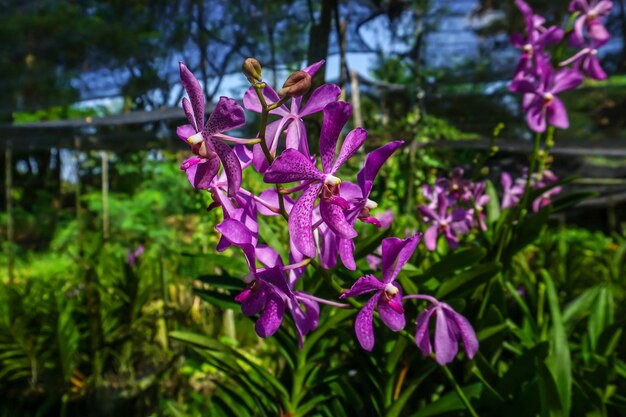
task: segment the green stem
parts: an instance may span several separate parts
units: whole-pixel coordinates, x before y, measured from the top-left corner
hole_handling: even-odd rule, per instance
[[[525,190],[521,205],[520,206],[520,219],[526,214],[527,210],[527,206],[530,195],[533,175],[537,165],[537,161],[542,137],[541,133],[536,133],[534,140],[532,153],[531,156],[529,168],[527,175],[527,180],[525,186]]]
[[[472,417],[480,417],[474,409],[469,400],[466,396],[462,389],[457,382],[452,373],[447,366],[443,365],[442,368],[444,372],[449,380],[453,385],[457,394],[461,400]]]

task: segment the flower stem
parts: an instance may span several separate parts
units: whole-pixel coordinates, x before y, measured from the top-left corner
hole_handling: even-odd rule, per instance
[[[520,206],[520,219],[526,214],[527,210],[527,205],[529,201],[532,184],[533,176],[535,169],[537,165],[537,161],[542,137],[541,133],[536,133],[534,140],[530,163],[527,175],[527,180],[525,186],[525,190],[522,202]]]
[[[449,380],[453,385],[457,394],[472,417],[480,417],[474,409],[469,400],[456,380],[454,376],[447,366],[443,364],[442,368],[444,372]]]

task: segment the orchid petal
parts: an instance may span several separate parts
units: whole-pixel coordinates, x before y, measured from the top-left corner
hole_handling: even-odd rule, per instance
[[[431,251],[435,251],[437,246],[437,242],[439,225],[438,224],[434,224],[428,228],[424,234],[424,242],[427,249]]]
[[[188,94],[195,121],[195,125],[198,131],[204,124],[205,101],[203,92],[199,82],[187,67],[182,62],[179,62],[180,74],[180,78],[184,88]]]
[[[314,258],[316,253],[313,236],[312,227],[312,214],[315,202],[322,184],[314,184],[304,191],[293,207],[289,218],[288,227],[291,241],[298,251],[310,258]]]
[[[328,174],[331,170],[335,154],[337,141],[340,133],[344,126],[351,116],[352,110],[352,106],[346,102],[334,102],[327,105],[324,109],[324,113],[322,126],[320,134],[320,149],[323,171]]]
[[[316,180],[323,181],[325,177],[310,160],[307,156],[294,149],[286,149],[279,157],[275,159],[271,166],[267,170],[264,175],[264,181],[267,183],[286,183],[305,180]]]
[[[405,316],[403,312],[401,313],[392,307],[381,298],[385,295],[381,294],[381,297],[378,302],[377,309],[384,324],[393,331],[397,332],[403,329],[406,324]],[[400,291],[397,294],[389,303],[394,302],[399,302],[401,307],[402,293],[400,286],[394,282],[395,287]]]
[[[343,142],[338,156],[331,170],[331,174],[337,172],[340,167],[355,154],[365,141],[367,136],[367,131],[361,128],[357,128],[349,132]]]
[[[303,117],[322,111],[326,105],[337,100],[342,91],[337,85],[331,84],[324,84],[313,91],[307,102],[299,113],[300,117]]]
[[[443,310],[439,307],[436,313],[436,323],[434,343],[436,361],[442,366],[452,361],[455,357],[458,351],[458,344],[455,339],[448,324],[448,320]]]
[[[263,338],[266,338],[273,335],[277,331],[281,324],[284,315],[285,305],[281,297],[273,292],[269,292],[267,296],[265,307],[255,325],[255,329],[258,335]]]
[[[360,278],[354,283],[350,289],[343,292],[342,293],[339,298],[343,299],[345,298],[356,297],[369,292],[376,291],[380,291],[384,290],[385,286],[382,282],[372,275],[367,275]]]
[[[346,219],[342,208],[335,204],[333,204],[324,199],[321,199],[319,204],[321,217],[331,230],[339,237],[345,239],[354,239],[358,234],[354,228]]]
[[[230,98],[222,96],[212,111],[206,124],[204,130],[205,138],[216,133],[221,133],[242,126],[245,122],[245,116],[243,108],[234,100]]]
[[[215,148],[218,155],[223,165],[228,181],[228,195],[232,197],[238,192],[241,186],[242,176],[242,168],[238,157],[229,146],[224,143],[211,138],[211,142]]]
[[[378,293],[368,301],[359,312],[355,320],[355,332],[358,340],[362,348],[367,351],[371,351],[375,343],[373,325],[373,312],[377,302],[378,302]]]
[[[364,198],[367,198],[370,194],[373,182],[379,171],[382,166],[393,153],[404,144],[404,141],[393,141],[367,154],[363,168],[360,171],[357,176],[357,181],[362,191]]]
[[[429,322],[432,315],[436,310],[433,306],[429,306],[423,311],[419,315],[416,322],[416,327],[415,342],[418,347],[421,351],[424,356],[429,356],[432,352],[432,348],[430,340],[429,327]]]

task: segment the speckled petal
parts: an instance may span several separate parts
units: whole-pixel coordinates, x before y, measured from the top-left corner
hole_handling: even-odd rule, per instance
[[[310,258],[314,258],[316,253],[312,228],[312,214],[315,202],[321,187],[321,184],[314,184],[304,191],[293,207],[289,220],[288,225],[291,243],[295,246],[298,251]]]
[[[353,239],[358,235],[353,226],[346,219],[342,208],[323,199],[321,199],[319,204],[321,217],[328,226],[339,238],[346,239]]]
[[[217,157],[209,158],[210,159],[196,157],[194,156],[185,161],[182,166],[185,166],[184,170],[191,185],[197,189],[206,189],[210,188],[211,182],[218,172],[221,163]]]
[[[338,156],[331,170],[331,174],[337,172],[340,167],[348,160],[358,151],[365,141],[367,136],[367,131],[361,128],[357,128],[349,132],[342,144],[342,146]]]
[[[228,181],[228,195],[232,197],[238,192],[241,186],[242,176],[242,168],[238,157],[230,147],[224,143],[218,140],[210,139],[211,142],[215,148],[218,155],[223,165]]]
[[[368,351],[372,350],[375,342],[373,324],[373,312],[379,296],[377,293],[367,302],[359,312],[355,320],[355,332],[358,340],[362,348]]]
[[[243,108],[234,100],[230,98],[222,96],[212,111],[204,129],[205,138],[216,133],[220,133],[242,126],[245,122],[245,116]]]
[[[199,131],[191,103],[189,101],[185,96],[182,100],[182,105],[185,115],[191,126],[194,132],[193,131],[192,135],[197,132]],[[186,137],[184,140],[186,141]]]
[[[271,166],[267,170],[264,175],[264,181],[267,183],[286,183],[305,180],[316,180],[323,181],[325,176],[315,166],[307,156],[294,149],[286,149],[279,157],[275,159]]]
[[[333,165],[337,142],[339,135],[344,126],[350,117],[352,112],[352,106],[346,102],[334,102],[327,105],[324,109],[324,114],[320,137],[320,149],[323,171],[329,173]]]
[[[273,335],[277,331],[281,324],[283,317],[285,308],[285,304],[281,297],[270,291],[267,295],[267,301],[264,309],[261,315],[255,325],[255,330],[260,337],[265,338]]]
[[[343,292],[339,298],[343,299],[345,298],[356,297],[369,292],[376,291],[382,291],[385,286],[382,282],[372,275],[366,275],[366,276],[359,278],[352,286],[349,290]]]
[[[204,123],[205,101],[203,92],[199,82],[195,77],[183,63],[179,61],[180,73],[180,78],[184,88],[188,95],[196,123],[195,124],[198,129],[205,124]]]

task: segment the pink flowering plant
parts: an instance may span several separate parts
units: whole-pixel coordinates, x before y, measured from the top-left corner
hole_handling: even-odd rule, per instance
[[[526,31],[511,40],[522,51],[509,90],[522,95],[521,109],[536,136],[528,168],[516,177],[505,171],[493,182],[476,166],[472,176],[460,167],[422,187],[422,203],[415,209],[418,230],[396,226],[384,201],[374,201],[376,187],[385,188],[380,173],[393,158],[403,158],[404,140],[394,140],[376,147],[369,142],[367,129],[347,127],[353,111],[350,103],[339,100],[341,88],[328,83],[311,90],[312,79],[325,63],[320,61],[290,75],[280,89],[263,80],[261,64],[251,57],[243,63],[243,72],[251,84],[242,101],[221,97],[206,119],[202,87],[185,65],[180,63],[181,81],[188,95],[181,104],[189,123],[179,127],[176,134],[191,147],[192,155],[180,165],[192,187],[210,192],[213,201],[208,209],[221,211],[220,222],[214,226],[219,241],[215,250],[245,260],[245,268],[226,280],[219,276],[206,282],[216,290],[203,289],[207,300],[220,300],[251,318],[259,338],[274,338],[293,375],[285,382],[260,369],[240,354],[186,334],[173,332],[172,337],[212,350],[229,352],[247,365],[226,364],[223,356],[212,356],[219,369],[238,375],[244,387],[254,383],[239,374],[255,372],[273,388],[258,404],[286,416],[304,415],[330,398],[332,389],[349,389],[335,384],[339,372],[360,372],[355,367],[324,369],[324,354],[332,344],[345,365],[355,356],[375,367],[373,384],[381,391],[382,400],[371,400],[379,414],[398,415],[420,383],[402,388],[410,363],[426,376],[438,369],[454,389],[451,411],[465,410],[463,415],[478,416],[475,403],[485,404],[458,380],[477,379],[486,384],[496,371],[486,358],[494,354],[510,355],[492,341],[508,331],[528,344],[542,341],[546,334],[530,315],[525,329],[501,318],[507,310],[530,311],[526,301],[511,279],[515,257],[541,234],[551,213],[576,202],[580,195],[557,199],[563,184],[549,168],[547,154],[553,144],[555,128],[566,129],[570,122],[560,94],[580,86],[586,78],[605,79],[596,51],[610,39],[601,21],[610,10],[610,1],[571,1],[570,11],[574,13],[567,28],[549,24],[522,0],[516,0]],[[555,396],[565,416],[571,404],[571,383],[557,379],[564,372],[571,372],[566,362],[558,362],[546,372],[556,375]],[[512,407],[510,396],[536,375],[528,375],[518,386],[489,386],[497,410]],[[249,119],[257,120],[254,138],[238,138],[235,132],[246,123],[246,109]],[[563,47],[565,41],[575,51],[564,60],[550,50]],[[549,355],[561,354],[562,334],[557,332]],[[543,275],[543,291],[555,291],[549,277]],[[322,119],[317,130],[308,121]],[[291,392],[283,388],[283,383],[292,383]],[[312,397],[313,387],[322,394]]]

